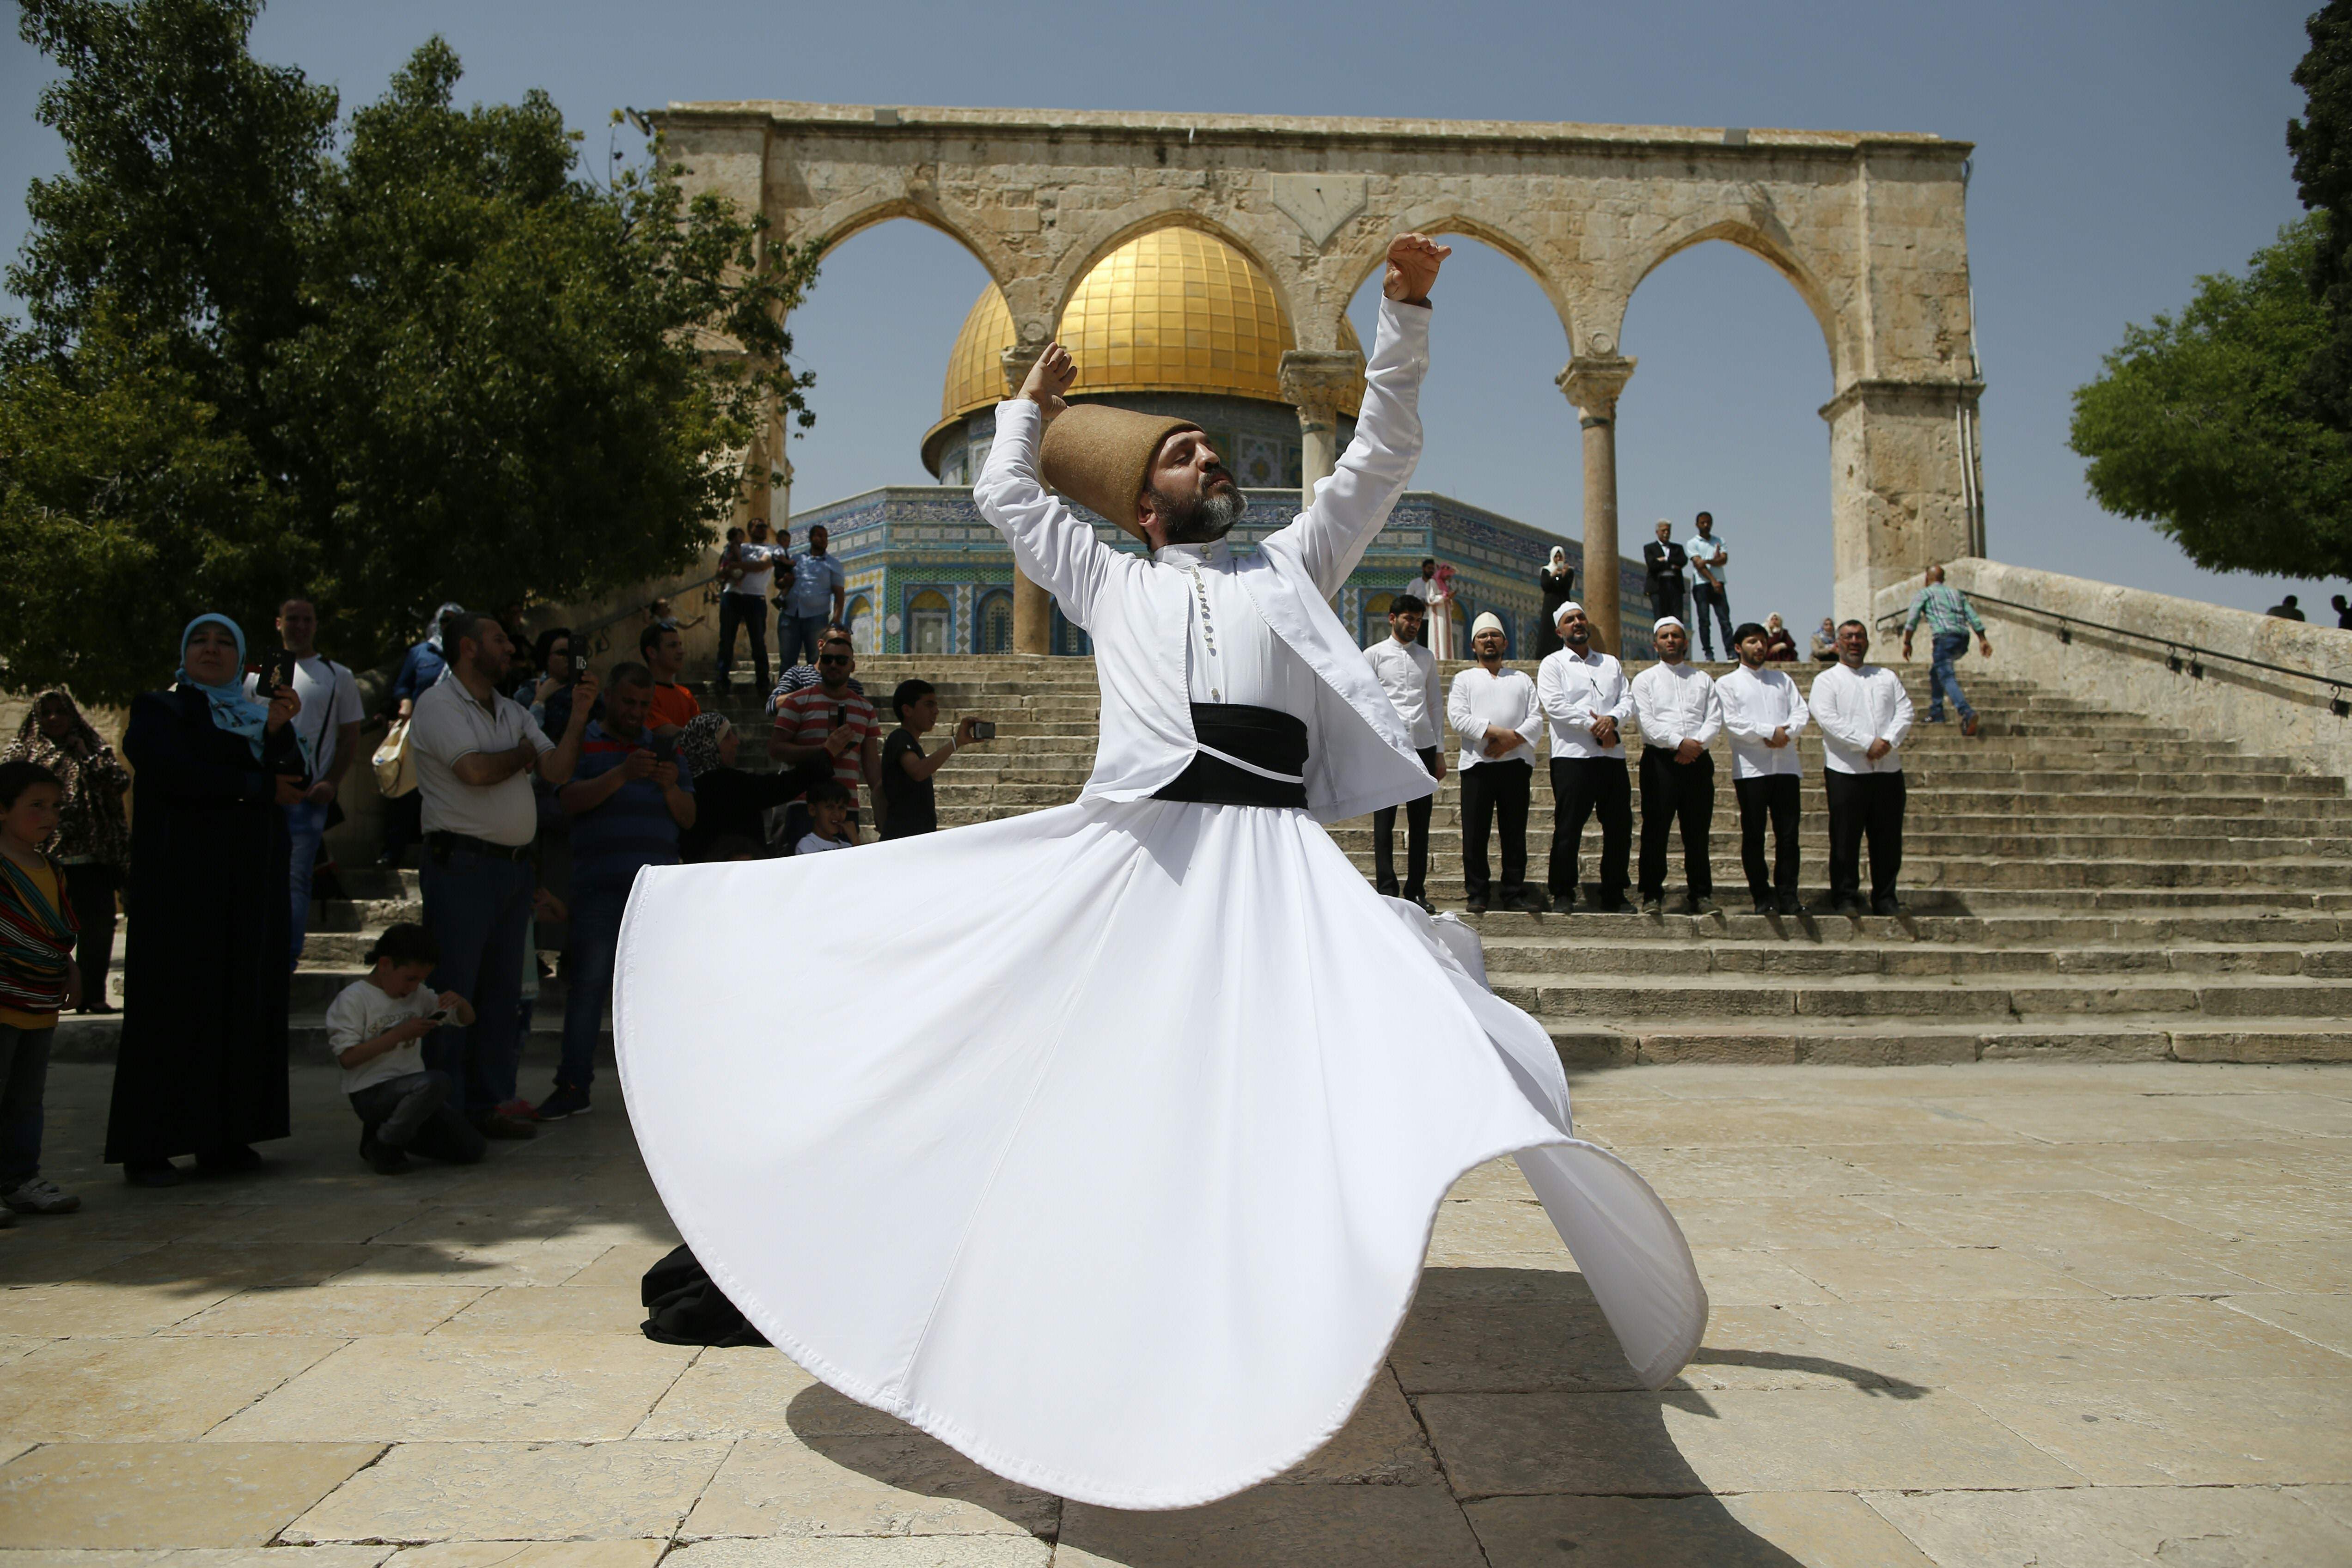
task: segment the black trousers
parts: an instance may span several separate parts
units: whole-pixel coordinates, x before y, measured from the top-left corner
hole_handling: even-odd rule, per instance
[[[1685,618],[1685,581],[1679,575],[1648,579],[1647,586],[1655,619],[1671,615],[1679,620]]]
[[[1500,820],[1502,866],[1499,893],[1507,901],[1524,890],[1527,861],[1526,829],[1531,796],[1532,765],[1523,760],[1483,762],[1462,769],[1461,782],[1464,836],[1464,876],[1466,896],[1475,902],[1488,899],[1491,884],[1486,840],[1497,816]]]
[[[1797,774],[1779,774],[1735,779],[1735,792],[1739,807],[1743,865],[1751,895],[1760,899],[1776,892],[1792,894],[1798,891],[1800,872],[1799,827],[1802,783]],[[1763,844],[1768,818],[1775,841],[1775,855],[1769,870]]]
[[[1629,770],[1623,758],[1604,757],[1589,758],[1554,757],[1549,765],[1555,799],[1554,821],[1547,882],[1554,900],[1572,900],[1580,887],[1581,837],[1588,821],[1597,810],[1602,832],[1599,876],[1601,908],[1613,908],[1622,900],[1628,885],[1633,821]]]
[[[106,1002],[106,981],[110,970],[117,918],[116,897],[122,880],[114,866],[93,862],[68,863],[63,867],[67,896],[79,928],[75,958],[82,975],[84,1007]]]
[[[1859,896],[1861,841],[1868,834],[1873,899],[1894,896],[1902,861],[1902,836],[1907,790],[1902,772],[1855,774],[1829,770],[1823,774],[1829,810],[1829,883],[1833,897]]]
[[[1644,747],[1641,765],[1642,825],[1639,883],[1644,900],[1663,898],[1669,831],[1678,821],[1684,853],[1684,867],[1689,895],[1695,899],[1712,896],[1713,886],[1708,841],[1714,800],[1714,760],[1706,751],[1688,764],[1677,762],[1673,748]]]
[[[757,693],[768,693],[771,684],[766,636],[767,603],[764,595],[726,591],[719,595],[719,643],[716,678],[722,692],[730,683],[738,626],[747,631],[755,665]]]
[[[1403,805],[1407,824],[1407,868],[1402,895],[1409,899],[1424,897],[1433,796],[1424,796]],[[1376,889],[1383,894],[1398,895],[1400,891],[1393,865],[1392,841],[1398,808],[1387,806],[1372,813]],[[1435,778],[1440,752],[1435,747],[1417,748],[1422,764]]]

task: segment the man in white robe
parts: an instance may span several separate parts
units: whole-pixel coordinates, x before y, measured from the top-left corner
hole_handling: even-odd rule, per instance
[[[1302,517],[1241,555],[1225,539],[1243,502],[1212,445],[1190,424],[1064,400],[1079,369],[1055,346],[1006,404],[974,496],[1027,573],[1092,637],[1103,701],[1096,770],[1076,804],[835,855],[651,871],[633,897],[614,1013],[623,1076],[640,1146],[673,1219],[717,1285],[774,1344],[836,1390],[906,1419],[1013,1480],[1108,1507],[1175,1509],[1213,1500],[1278,1473],[1328,1439],[1360,1402],[1409,1306],[1436,1206],[1464,1171],[1511,1152],[1574,1254],[1640,1381],[1663,1385],[1697,1345],[1706,1297],[1673,1217],[1630,1166],[1572,1134],[1564,1074],[1544,1028],[1492,995],[1468,928],[1373,892],[1320,827],[1434,789],[1389,699],[1328,603],[1411,476],[1432,284],[1446,248],[1412,235],[1394,244],[1356,438]],[[775,1030],[771,987],[710,985],[709,975],[756,974],[803,908],[824,906],[834,956],[823,986],[795,991],[793,1029]],[[1149,557],[1115,549],[1045,482],[1151,546]]]

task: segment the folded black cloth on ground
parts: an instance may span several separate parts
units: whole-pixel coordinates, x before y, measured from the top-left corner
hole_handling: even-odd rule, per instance
[[[641,1299],[649,1314],[641,1329],[646,1338],[665,1343],[725,1347],[766,1345],[770,1343],[712,1281],[688,1246],[680,1245],[647,1270],[641,1281]]]

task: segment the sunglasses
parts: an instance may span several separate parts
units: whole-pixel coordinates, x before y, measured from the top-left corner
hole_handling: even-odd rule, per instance
[[[818,661],[818,664],[843,664],[850,662],[851,654],[820,654]]]

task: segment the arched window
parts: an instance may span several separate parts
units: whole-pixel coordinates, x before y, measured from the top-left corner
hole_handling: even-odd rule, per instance
[[[1394,595],[1389,591],[1368,596],[1363,604],[1359,641],[1361,647],[1370,648],[1390,635],[1387,618]]]
[[[984,593],[976,608],[975,653],[988,654],[1009,653],[1012,648],[1013,620],[1013,600],[1010,593],[1001,589]]]
[[[938,591],[927,589],[914,593],[908,605],[904,647],[908,653],[921,654],[943,655],[950,652],[950,628],[951,611],[949,600]]]
[[[845,617],[850,628],[854,651],[862,655],[878,653],[877,620],[871,600],[864,592],[850,596],[845,605]]]
[[[1083,656],[1091,655],[1091,642],[1087,632],[1064,616],[1056,601],[1053,606],[1050,645],[1053,653],[1060,655]]]

